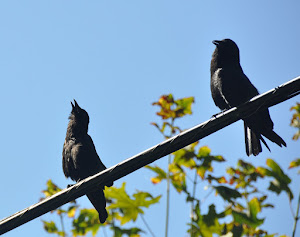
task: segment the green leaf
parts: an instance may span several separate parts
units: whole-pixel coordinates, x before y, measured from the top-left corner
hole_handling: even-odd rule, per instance
[[[219,183],[227,183],[227,181],[225,177],[223,176],[219,177],[215,177],[211,175],[208,175],[206,179],[209,181],[210,184],[212,180],[213,180]]]
[[[182,168],[178,165],[174,163],[172,163],[169,165],[170,177],[172,184],[177,191],[178,192],[185,191],[186,189],[186,175]]]
[[[49,222],[43,221],[44,226],[44,230],[45,228],[46,232],[51,233],[57,233],[58,229],[56,226],[56,225],[53,221]]]
[[[53,183],[51,179],[49,179],[46,184],[47,186],[48,187],[44,190],[41,191],[44,193],[45,197],[48,197],[53,195],[62,190],[62,189],[57,186],[57,185]]]
[[[132,198],[126,193],[125,186],[124,182],[120,188],[114,187],[110,187],[105,189],[105,195],[108,199],[112,199],[113,203],[107,208],[112,210],[114,209],[120,212],[121,215],[117,216],[122,225],[130,221],[136,221],[139,214],[143,214],[144,212],[142,208],[147,208],[151,205],[156,203],[160,201],[161,196],[154,197],[149,193],[137,191]]]
[[[176,115],[177,117],[181,117],[188,114],[192,114],[192,108],[191,110],[192,104],[193,102],[194,104],[194,97],[187,97],[185,98],[179,99],[175,101],[177,107],[175,111],[176,111]]]
[[[173,162],[179,165],[182,165],[186,167],[191,169],[195,167],[196,165],[195,161],[193,158],[197,157],[196,156],[194,152],[195,146],[199,143],[197,142],[188,146],[173,153],[174,157],[174,158]]]
[[[68,217],[72,218],[73,217],[75,216],[76,211],[78,207],[77,205],[73,205],[69,207],[67,213]]]
[[[165,95],[161,96],[157,103],[155,102],[151,104],[153,105],[157,105],[160,107],[160,111],[156,113],[159,116],[164,120],[171,118],[173,120],[177,118],[182,117],[188,114],[192,113],[191,107],[193,102],[194,102],[194,98],[190,97],[178,99],[175,101],[172,94],[168,94],[170,95]]]
[[[295,110],[295,112],[292,117],[290,126],[297,128],[299,130],[294,134],[293,139],[294,140],[298,140],[300,136],[300,103],[298,103],[289,110]]]
[[[271,167],[270,168],[269,170],[266,169],[264,170],[266,175],[274,178],[270,183],[269,190],[270,190],[280,195],[281,191],[285,191],[288,195],[291,201],[293,198],[293,194],[288,185],[291,183],[291,179],[285,174],[284,173],[280,167],[275,161],[271,159],[267,159],[267,166]]]
[[[62,231],[59,231],[57,227],[56,228],[56,224],[52,221],[50,222],[42,221],[44,226],[43,226],[46,232],[59,235],[60,236],[66,236],[66,233]]]
[[[221,156],[213,156],[209,153],[211,153],[211,149],[210,148],[206,146],[201,146],[198,151],[197,158],[199,160],[203,163],[199,165],[197,165],[197,172],[199,176],[200,176],[203,180],[207,171],[208,171],[212,172],[213,170],[212,162],[214,161],[221,162],[225,161],[223,157]]]
[[[152,166],[148,165],[146,166],[144,167],[148,169],[149,169],[156,173],[157,175],[157,176],[151,179],[152,183],[156,184],[161,182],[163,180],[167,178],[167,174],[164,170],[157,166]]]
[[[250,217],[255,218],[256,218],[257,215],[261,210],[260,204],[257,198],[253,198],[249,203]]]
[[[243,229],[242,225],[233,225],[233,227],[231,231],[232,235],[233,233],[232,237],[241,237],[243,233]]]
[[[211,152],[211,149],[207,146],[202,146],[201,148],[200,146],[198,153],[198,157],[209,157]]]
[[[160,106],[160,111],[158,112],[157,113],[158,116],[162,116],[160,117],[165,120],[171,118],[175,118],[175,113],[172,109],[171,107],[174,105],[174,100],[172,94],[168,94],[170,95],[165,95],[161,96],[158,102],[151,103],[153,104],[151,105],[156,105]]]
[[[231,199],[235,199],[241,197],[241,194],[236,190],[223,186],[213,186],[217,192],[218,193],[220,194],[223,199],[229,202],[233,203],[233,200]]]
[[[271,159],[267,159],[267,165],[272,169],[274,176],[276,176],[280,179],[286,183],[290,183],[291,181],[291,179],[286,175],[284,173],[280,167],[275,161]]]
[[[299,167],[300,165],[300,158],[296,159],[291,162],[290,161],[289,169]]]
[[[143,233],[145,232],[140,229],[135,227],[133,228],[128,229],[122,228],[115,226],[111,226],[110,229],[113,230],[114,234],[114,237],[123,237],[121,236],[126,235],[130,237],[138,237],[140,236],[139,233]]]
[[[263,224],[264,223],[264,219],[259,219],[257,218],[257,214],[261,211],[261,207],[259,202],[257,198],[253,198],[248,204],[248,212],[247,214],[242,212],[242,211],[233,210],[232,212],[233,218],[234,216],[234,221],[242,225],[242,224],[246,224],[252,227],[253,228],[255,228]]]
[[[97,233],[101,225],[99,221],[98,212],[94,209],[81,209],[78,218],[74,219],[73,222],[73,227],[72,231],[73,235],[85,235],[89,232],[91,232],[94,237]]]
[[[211,205],[210,204],[208,213],[205,215],[201,215],[200,212],[199,204],[198,202],[195,208],[195,213],[196,217],[193,222],[190,229],[187,231],[193,235],[194,236],[213,237],[213,234],[217,234],[219,236],[221,233],[222,229],[223,229],[221,224],[219,223],[219,219],[224,217],[224,215],[217,214],[215,209],[215,205]]]
[[[253,221],[249,216],[244,213],[235,211],[233,209],[232,214],[235,222],[236,222],[242,225],[245,224],[246,224],[254,228],[255,228],[263,223],[263,221],[261,222]]]

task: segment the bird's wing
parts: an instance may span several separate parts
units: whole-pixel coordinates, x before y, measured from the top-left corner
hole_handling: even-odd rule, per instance
[[[221,68],[220,68],[216,70],[211,77],[211,91],[212,97],[216,105],[217,106],[222,110],[228,109],[231,107],[229,103],[226,99],[223,93],[222,88],[222,75],[225,73],[223,73]]]
[[[67,177],[75,178],[73,174],[76,174],[77,180],[86,178],[99,172],[107,168],[104,165],[101,161],[96,151],[92,140],[88,134],[82,139],[76,139],[75,143],[68,143],[64,145],[63,154],[63,164],[64,172],[69,176]]]
[[[66,177],[69,177],[73,180],[78,180],[78,173],[76,169],[76,162],[75,164],[72,155],[72,151],[75,145],[75,141],[71,139],[68,140],[65,140],[63,148],[62,157],[63,158],[62,161],[63,171]]]
[[[219,75],[221,79],[222,77],[222,86],[221,90],[224,97],[231,107],[235,107],[240,105],[246,102],[252,98],[253,97],[259,94],[257,90],[247,77],[243,72],[244,71],[240,68],[224,68],[220,71]]]

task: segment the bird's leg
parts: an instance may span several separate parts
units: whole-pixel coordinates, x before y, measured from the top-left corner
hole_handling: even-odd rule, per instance
[[[213,118],[215,118],[219,115],[224,113],[227,109],[225,109],[216,114],[212,115]]]
[[[74,186],[76,184],[69,184],[68,183],[67,188]],[[79,179],[75,182],[77,183],[81,181],[81,179]]]

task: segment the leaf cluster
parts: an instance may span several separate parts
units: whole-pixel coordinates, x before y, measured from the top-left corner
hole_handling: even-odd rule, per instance
[[[120,188],[114,187],[106,187],[104,192],[108,204],[107,209],[109,213],[109,216],[105,224],[100,224],[98,214],[95,209],[90,209],[82,208],[74,201],[66,205],[65,209],[61,208],[55,210],[56,214],[61,218],[61,225],[60,229],[54,221],[43,221],[44,228],[46,232],[60,236],[67,236],[69,231],[65,230],[63,221],[67,216],[71,221],[71,230],[72,236],[83,236],[90,232],[94,236],[99,232],[100,228],[109,227],[114,234],[114,236],[122,236],[137,237],[145,231],[137,227],[125,228],[122,226],[129,222],[135,222],[139,215],[144,215],[144,209],[150,207],[150,206],[159,202],[161,196],[153,197],[150,193],[142,191],[136,191],[131,197],[126,191],[126,185],[124,182]],[[52,195],[61,190],[59,187],[50,180],[48,180],[46,189],[42,191],[46,197]]]

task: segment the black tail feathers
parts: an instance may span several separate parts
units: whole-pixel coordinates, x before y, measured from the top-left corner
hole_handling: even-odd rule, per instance
[[[284,146],[286,147],[286,142],[277,134],[272,130],[267,132],[266,132],[262,134],[264,136],[270,140],[271,141],[277,144],[277,145],[281,147]]]
[[[265,131],[261,134],[260,133],[256,133],[252,130],[244,123],[245,138],[246,152],[249,157],[252,153],[255,156],[262,152],[262,149],[260,141],[262,141],[268,150],[271,151],[266,142],[261,135],[267,138],[271,141],[275,143],[279,146],[281,147],[286,145],[285,141],[277,134],[272,130]]]
[[[106,206],[106,201],[103,190],[99,189],[99,190],[94,191],[87,194],[88,199],[90,200],[92,204],[95,208],[97,211],[99,215],[99,219],[101,223],[104,223],[106,220],[108,216],[108,214],[105,208]]]
[[[259,137],[257,137],[255,133],[248,127],[247,127],[245,123],[244,122],[245,138],[246,152],[247,156],[250,156],[252,154],[255,156],[259,154],[262,150],[262,149]]]

